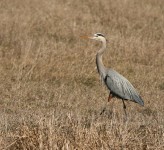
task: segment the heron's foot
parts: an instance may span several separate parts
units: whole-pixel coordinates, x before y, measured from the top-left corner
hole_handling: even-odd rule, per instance
[[[106,110],[106,107],[104,107],[102,111],[100,113],[101,116]]]

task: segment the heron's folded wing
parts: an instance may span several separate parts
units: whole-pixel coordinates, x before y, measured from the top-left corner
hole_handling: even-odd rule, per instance
[[[135,102],[141,104],[139,105],[144,105],[144,103],[142,99],[136,90],[128,80],[124,77],[114,70],[113,69],[109,69],[109,70],[105,79],[105,82],[110,91],[111,91],[116,95],[123,99],[131,100]]]

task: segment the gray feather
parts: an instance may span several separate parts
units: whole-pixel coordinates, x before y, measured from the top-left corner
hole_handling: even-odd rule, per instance
[[[136,90],[130,82],[124,77],[120,74],[114,70],[113,69],[109,69],[107,72],[106,77],[104,81],[105,81],[105,83],[111,92],[115,94],[117,96],[123,99],[127,100],[131,100],[143,106],[144,104],[143,100],[142,99]]]

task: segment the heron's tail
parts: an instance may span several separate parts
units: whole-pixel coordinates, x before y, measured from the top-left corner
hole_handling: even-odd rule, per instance
[[[137,95],[133,95],[133,99],[134,99],[136,103],[141,104],[139,105],[144,106],[144,102],[142,98],[140,97],[142,96]]]

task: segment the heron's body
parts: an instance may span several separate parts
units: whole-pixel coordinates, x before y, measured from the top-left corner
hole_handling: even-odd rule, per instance
[[[97,33],[93,36],[88,38],[97,40],[102,42],[102,46],[100,50],[97,53],[96,57],[96,61],[97,69],[100,75],[101,79],[102,79],[109,90],[110,92],[109,96],[108,101],[110,101],[112,97],[116,97],[120,99],[122,99],[124,108],[125,111],[126,107],[124,101],[125,100],[130,100],[139,104],[143,106],[144,104],[144,103],[141,97],[138,93],[136,89],[133,86],[127,79],[117,72],[115,70],[106,68],[103,63],[102,60],[102,56],[106,48],[106,40],[104,36],[100,33]],[[126,111],[125,112],[126,114]]]
[[[114,96],[112,97],[117,97],[124,100],[130,100],[137,103],[141,105],[144,105],[142,98],[140,97],[138,93],[129,81],[124,77],[120,74],[114,70],[113,69],[109,69],[107,74],[105,78],[104,77],[104,81],[106,85],[110,91],[110,93]]]

